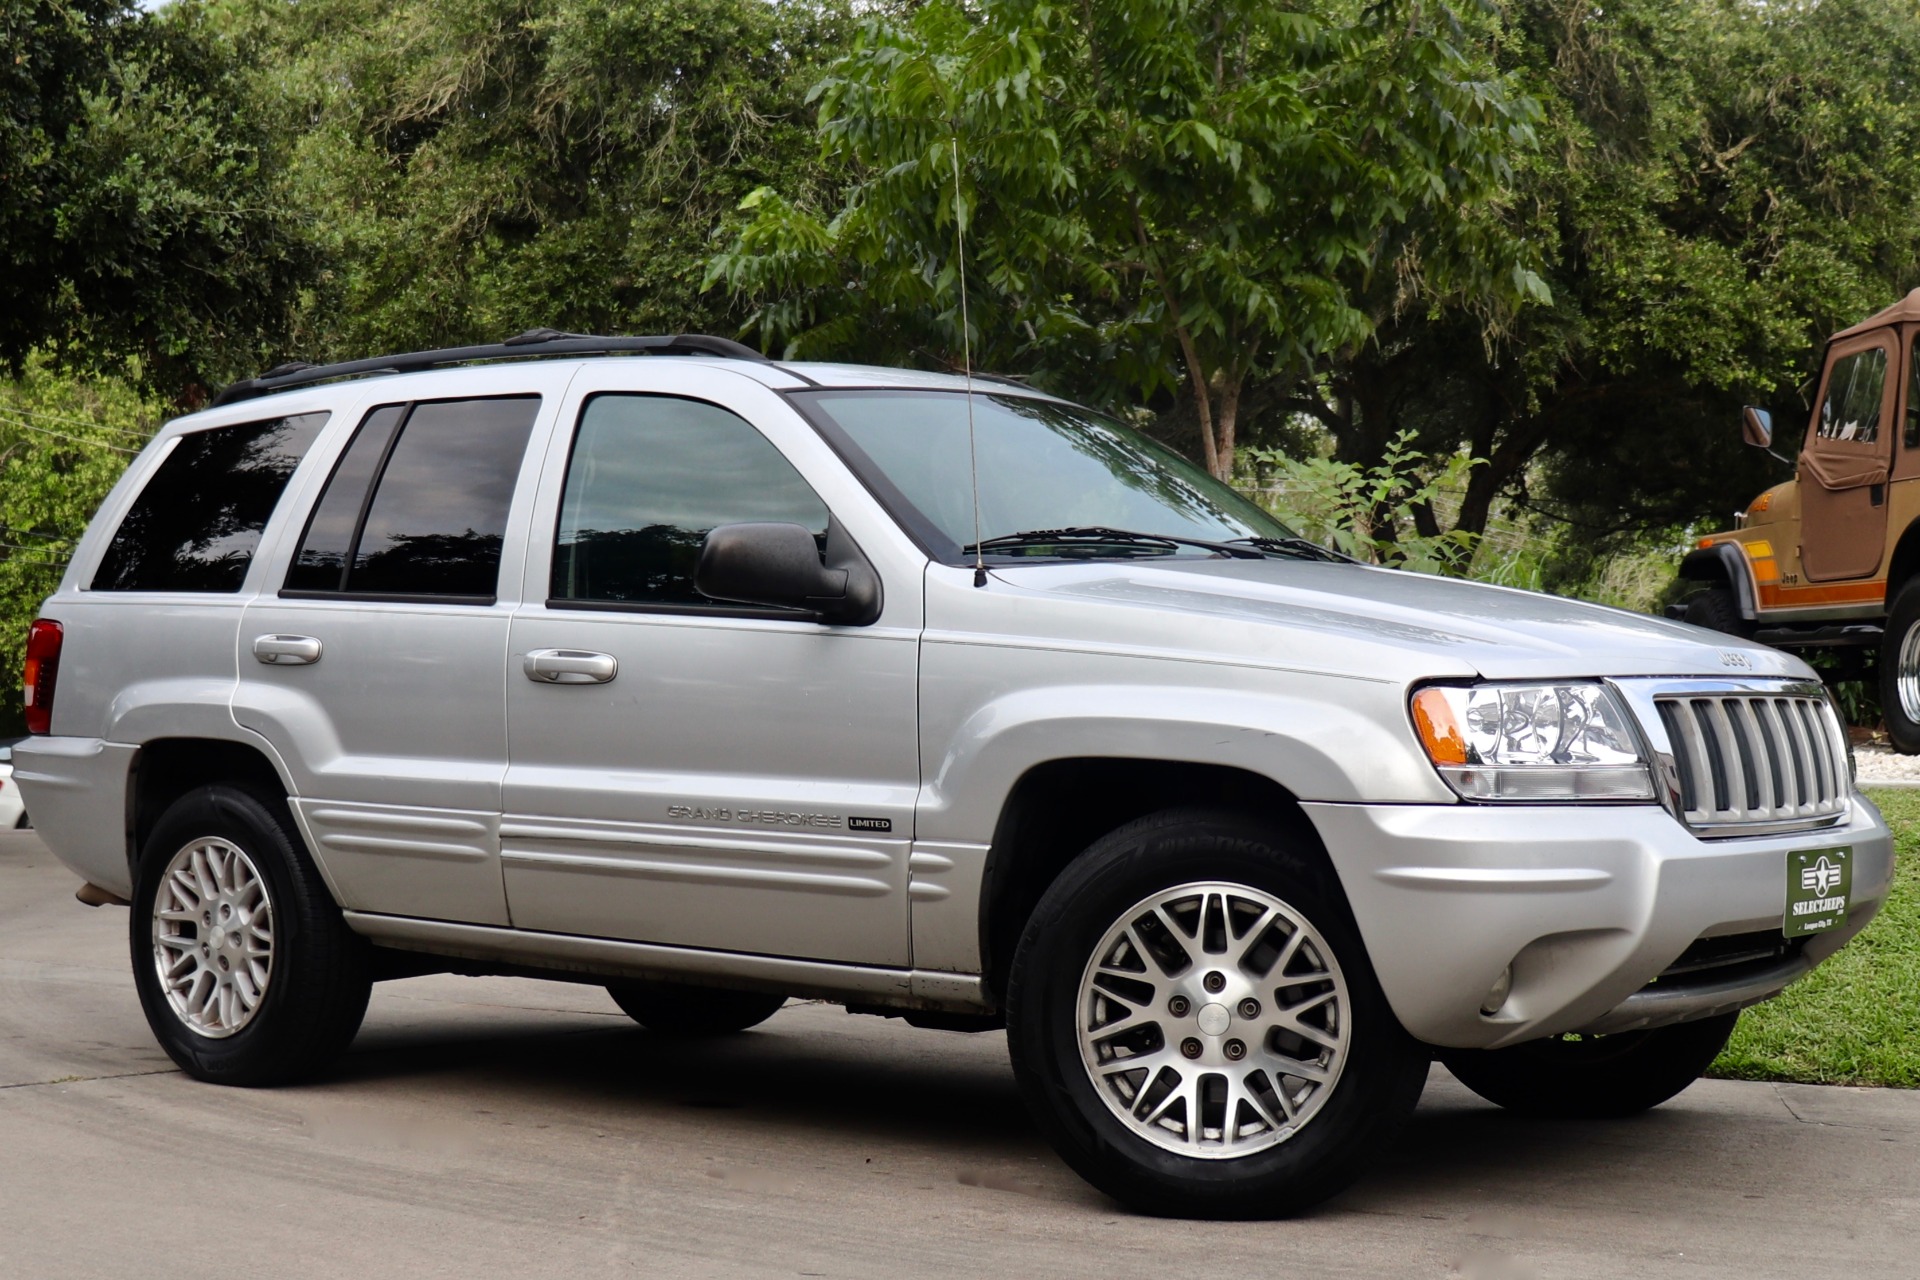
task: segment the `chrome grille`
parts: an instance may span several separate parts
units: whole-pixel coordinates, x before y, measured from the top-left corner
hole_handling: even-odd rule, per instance
[[[1679,794],[1677,807],[1688,826],[1706,832],[1719,828],[1819,826],[1847,812],[1852,785],[1850,764],[1838,719],[1826,697],[1808,693],[1774,694],[1743,692],[1657,697],[1655,701],[1672,747]]]

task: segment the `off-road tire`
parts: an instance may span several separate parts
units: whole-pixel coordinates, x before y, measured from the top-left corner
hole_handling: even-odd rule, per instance
[[[763,1023],[785,1004],[786,996],[661,982],[631,982],[607,985],[607,991],[621,1010],[636,1022],[653,1031],[677,1035],[700,1036],[722,1035],[742,1031]]]
[[[234,785],[211,785],[194,790],[174,802],[156,823],[136,863],[130,926],[130,947],[136,987],[150,1027],[164,1050],[185,1072],[203,1081],[240,1086],[272,1085],[312,1076],[327,1068],[353,1039],[365,1014],[371,990],[371,946],[347,927],[294,825],[284,796],[266,796]],[[169,1003],[155,962],[154,905],[166,867],[179,851],[208,838],[224,841],[242,850],[258,870],[272,907],[272,967],[257,1009],[246,1024],[227,1038],[211,1039],[193,1030]]]
[[[1743,638],[1751,637],[1755,624],[1743,618],[1735,593],[1729,587],[1712,587],[1697,593],[1686,601],[1683,621],[1715,631]]]
[[[1878,661],[1880,704],[1891,745],[1902,754],[1920,754],[1920,578],[1912,578],[1895,595],[1883,636]],[[1908,665],[1912,670],[1904,681],[1901,675],[1902,653],[1910,644],[1913,648]]]
[[[1439,1059],[1462,1083],[1485,1100],[1517,1113],[1542,1118],[1573,1119],[1619,1118],[1638,1114],[1664,1103],[1686,1089],[1704,1073],[1728,1042],[1740,1015],[1735,1013],[1671,1026],[1604,1036],[1555,1037],[1491,1051],[1441,1050]]]
[[[1009,973],[1006,1001],[1009,1047],[1016,1079],[1038,1127],[1067,1163],[1095,1187],[1137,1211],[1154,1215],[1221,1219],[1273,1217],[1297,1213],[1345,1189],[1387,1145],[1419,1099],[1430,1057],[1399,1025],[1380,990],[1343,893],[1312,832],[1232,813],[1188,809],[1150,814],[1103,837],[1074,860],[1047,889],[1024,928]],[[1149,895],[1204,881],[1262,891],[1299,914],[1324,940],[1346,981],[1348,1039],[1344,1064],[1319,1110],[1282,1141],[1245,1157],[1209,1158],[1179,1154],[1141,1136],[1118,1118],[1095,1085],[1078,1046],[1082,978],[1110,929]]]

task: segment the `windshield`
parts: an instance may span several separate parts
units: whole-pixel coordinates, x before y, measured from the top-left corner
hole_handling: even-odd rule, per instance
[[[1177,454],[1112,420],[1076,407],[1022,396],[977,392],[972,397],[979,494],[979,541],[1032,532],[1090,528],[1223,542],[1294,537],[1287,526]],[[811,409],[864,471],[897,513],[948,560],[976,541],[970,476],[967,395],[944,391],[819,391],[794,397]],[[1150,554],[1216,554],[1201,548],[1154,545]],[[989,555],[1015,554],[1012,548],[988,548]]]

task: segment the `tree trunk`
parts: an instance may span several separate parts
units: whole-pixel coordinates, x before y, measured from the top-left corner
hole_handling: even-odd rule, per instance
[[[1215,462],[1213,474],[1222,481],[1232,481],[1235,465],[1237,420],[1244,383],[1244,374],[1223,374],[1219,411],[1215,420],[1216,440],[1213,451]]]

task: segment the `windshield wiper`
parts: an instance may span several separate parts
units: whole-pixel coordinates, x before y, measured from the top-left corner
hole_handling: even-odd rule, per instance
[[[1251,537],[1232,540],[1237,545],[1249,545],[1265,551],[1306,559],[1337,563],[1358,564],[1362,562],[1355,558],[1307,539],[1295,536],[1281,538]]]
[[[990,538],[962,547],[963,554],[1024,547],[1058,545],[1082,548],[1104,544],[1163,548],[1170,552],[1182,546],[1204,549],[1223,556],[1245,559],[1265,558],[1266,548],[1241,544],[1211,541],[1175,535],[1154,534],[1097,526],[1024,531]]]

